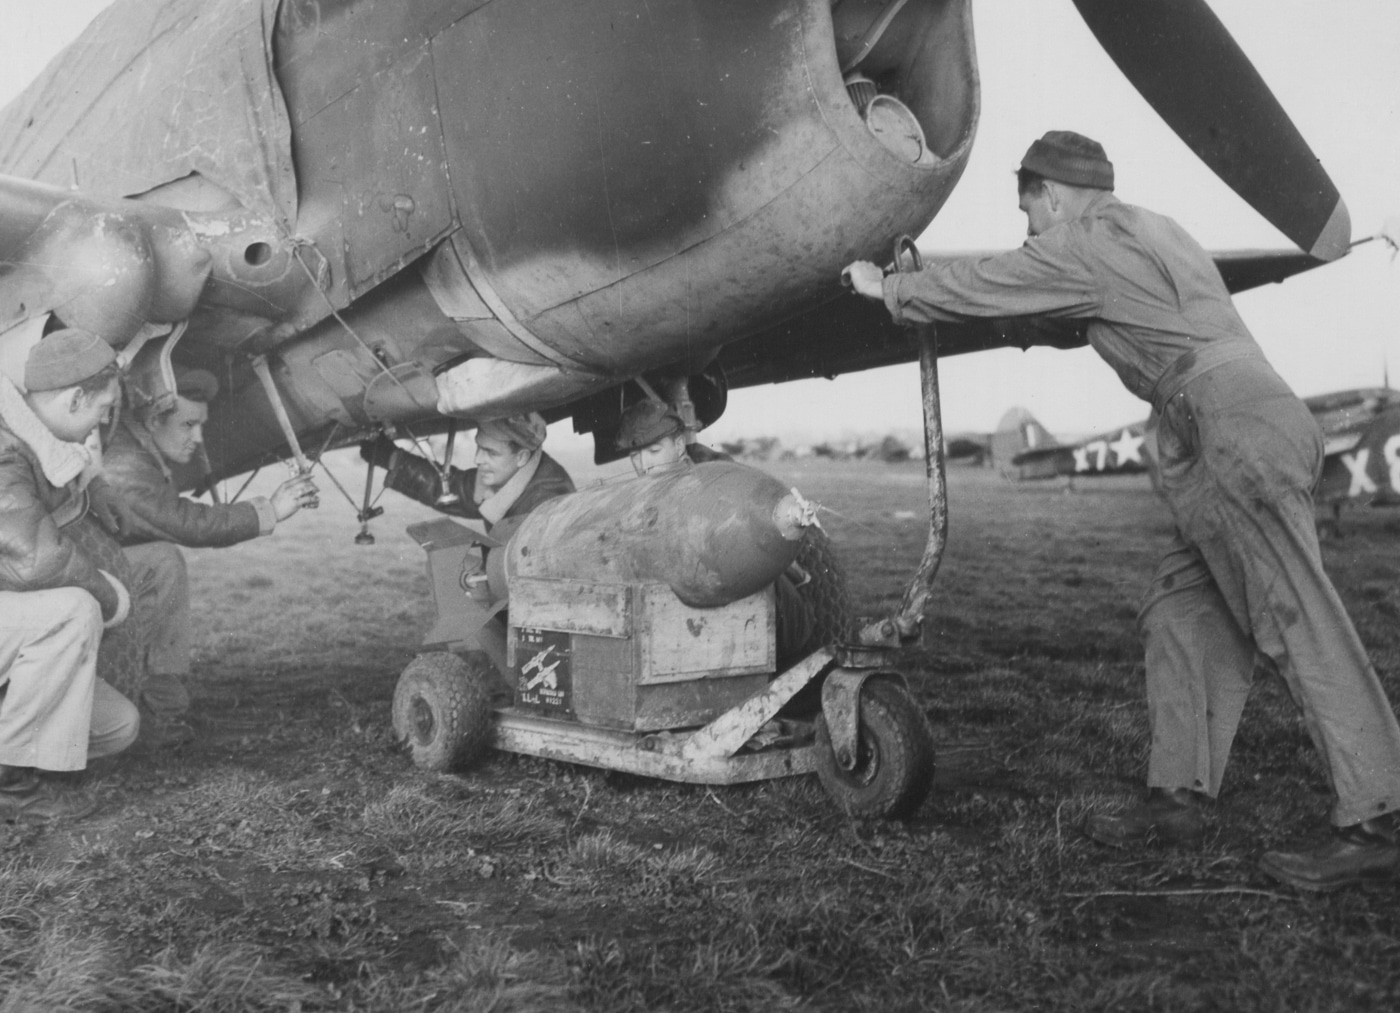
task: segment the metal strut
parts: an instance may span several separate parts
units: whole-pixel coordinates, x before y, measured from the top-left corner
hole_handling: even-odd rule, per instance
[[[360,523],[360,530],[354,538],[354,545],[375,545],[375,538],[369,529],[369,522],[383,513],[383,508],[375,506],[372,500],[374,465],[372,461],[367,464],[363,501],[361,508],[357,514],[357,519]]]
[[[857,633],[857,644],[863,647],[896,647],[900,642],[918,637],[927,611],[933,583],[947,542],[948,518],[944,444],[938,376],[938,345],[935,324],[926,324],[915,327],[915,337],[918,342],[925,446],[925,459],[930,516],[928,537],[917,571],[904,592],[898,610],[890,616],[872,621]],[[894,269],[918,271],[923,265],[912,239],[902,235],[895,243]]]
[[[934,580],[947,542],[948,520],[944,444],[938,376],[938,344],[935,324],[928,324],[917,329],[920,346],[920,371],[925,443],[925,458],[930,514],[929,533],[919,567],[906,590],[893,620],[901,637],[916,636],[926,614]]]
[[[455,441],[458,428],[458,421],[454,418],[449,420],[443,462],[439,465],[434,462],[438,474],[440,491],[433,504],[440,509],[449,506],[457,505],[460,501],[460,496],[453,491],[450,485],[451,473],[451,465],[454,453]]]
[[[271,375],[266,356],[260,354],[251,358],[251,366],[261,382],[296,465],[299,475],[309,475],[312,467],[302,450],[280,394]]]

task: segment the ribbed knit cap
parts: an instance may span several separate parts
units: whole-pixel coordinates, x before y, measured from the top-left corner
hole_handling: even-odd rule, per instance
[[[64,328],[46,335],[30,350],[26,362],[23,385],[27,391],[47,391],[73,387],[94,376],[116,360],[115,352],[107,342],[92,332],[75,328]]]
[[[1052,130],[1034,141],[1024,156],[1020,166],[1045,178],[1070,185],[1110,190],[1114,189],[1114,170],[1101,144],[1073,131]]]
[[[542,416],[537,413],[531,413],[483,422],[478,425],[478,435],[507,440],[532,452],[541,448],[547,433],[547,426]]]

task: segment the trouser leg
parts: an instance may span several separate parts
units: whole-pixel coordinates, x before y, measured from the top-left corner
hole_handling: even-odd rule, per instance
[[[1163,437],[1171,436],[1191,451],[1168,469],[1164,443],[1163,484],[1184,539],[1197,549],[1241,630],[1247,630],[1257,649],[1273,660],[1303,714],[1305,725],[1327,770],[1336,798],[1331,819],[1343,827],[1400,807],[1400,725],[1338,595],[1322,567],[1311,490],[1321,459],[1321,436],[1308,410],[1263,366],[1210,371],[1187,387],[1180,405],[1169,404],[1163,414]]]
[[[0,593],[0,677],[6,689],[0,703],[0,765],[61,771],[85,768],[93,708],[97,650],[103,627],[99,603],[83,589],[66,587],[40,591]]]
[[[1337,825],[1348,825],[1400,808],[1400,725],[1341,600],[1322,567],[1311,498],[1295,493],[1281,495],[1278,511],[1263,511],[1237,504],[1230,517],[1228,544],[1216,544],[1215,551],[1243,557],[1241,594],[1259,649],[1275,662],[1303,716],[1309,734],[1327,770],[1336,798],[1332,818]]]
[[[1198,552],[1179,539],[1158,567],[1138,620],[1145,648],[1146,688],[1151,739],[1147,783],[1150,788],[1187,788],[1217,797],[1230,751],[1251,686],[1255,653],[1253,644],[1236,623]]]
[[[93,759],[112,756],[124,751],[136,741],[140,728],[140,719],[138,707],[100,678],[95,681],[92,714],[88,746],[88,758]]]
[[[497,677],[497,691],[510,694],[514,692],[513,676],[507,662],[508,654],[508,623],[505,613],[498,613],[486,622],[477,632],[476,639],[479,649],[489,657],[493,664]]]
[[[126,548],[125,553],[140,582],[152,589],[147,609],[146,679],[140,695],[140,703],[159,718],[175,717],[190,710],[190,700],[185,680],[189,673],[192,641],[188,573],[183,555],[175,545],[165,542],[155,542]]]

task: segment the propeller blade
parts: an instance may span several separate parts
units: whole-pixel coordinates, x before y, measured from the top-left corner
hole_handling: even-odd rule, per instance
[[[1333,183],[1257,71],[1204,0],[1073,0],[1089,28],[1122,72],[1169,126],[1228,185],[1305,252],[1328,262],[1347,253],[1351,232],[1350,216]]]

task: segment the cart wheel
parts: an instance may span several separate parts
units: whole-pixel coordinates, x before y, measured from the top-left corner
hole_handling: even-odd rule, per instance
[[[489,660],[475,653],[464,658],[448,653],[431,653],[418,656],[405,669],[398,682],[393,701],[393,727],[397,739],[408,746],[415,765],[432,770],[445,770],[467,766],[479,759],[489,744],[491,723]]]
[[[828,795],[851,816],[865,818],[900,818],[912,814],[924,800],[931,785],[935,766],[932,733],[922,712],[903,688],[893,682],[871,679],[861,688],[858,755],[854,770],[842,770],[834,756],[824,715],[816,719],[817,773]]]

